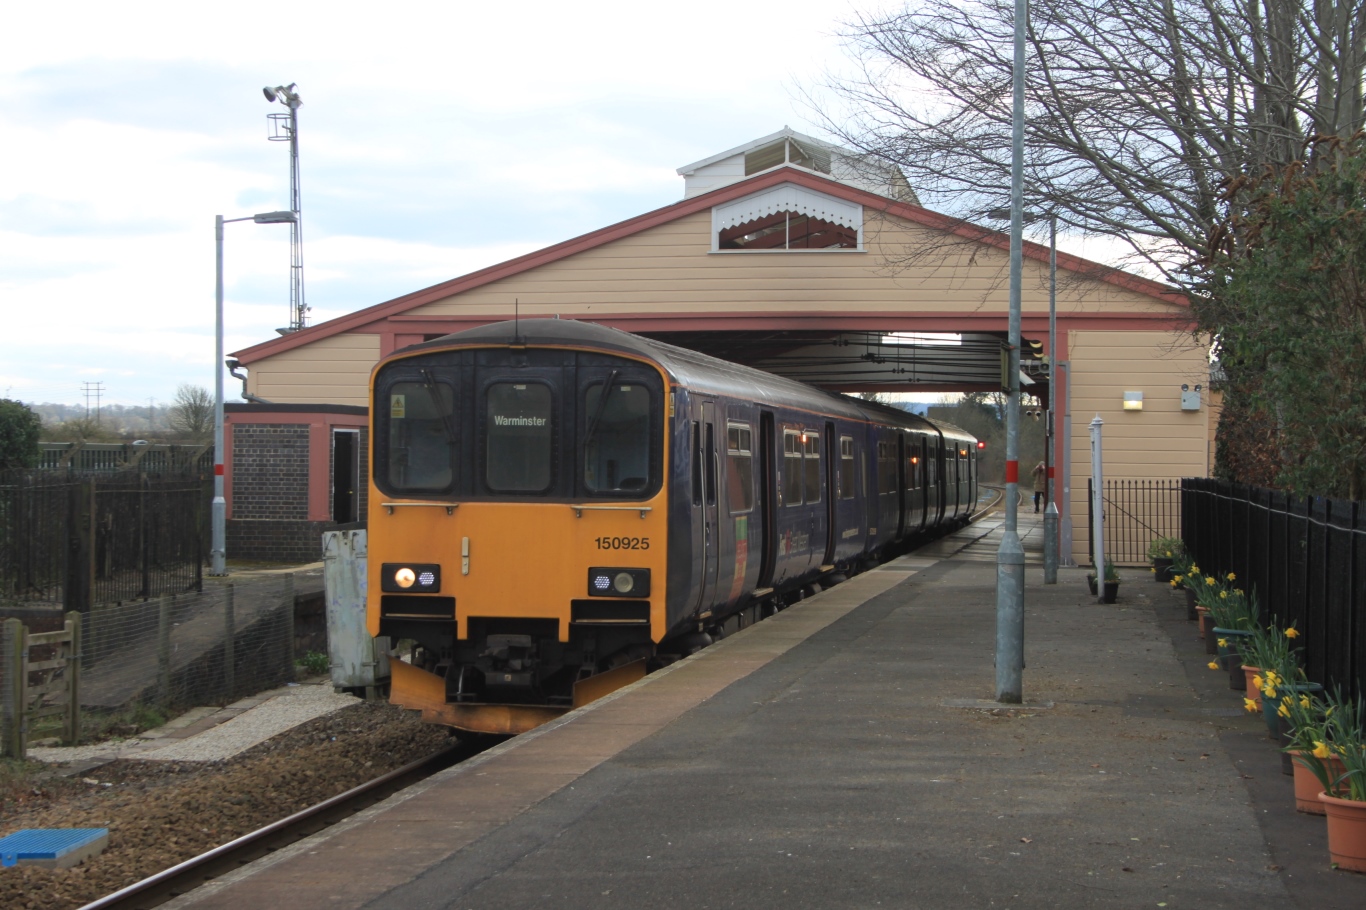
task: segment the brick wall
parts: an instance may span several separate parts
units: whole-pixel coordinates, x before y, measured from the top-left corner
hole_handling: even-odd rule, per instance
[[[226,523],[226,545],[229,558],[297,563],[319,562],[322,549],[321,536],[323,532],[336,529],[337,525],[330,521],[284,520],[273,519],[233,519]]]
[[[308,514],[309,454],[309,426],[305,424],[257,424],[235,423],[233,431],[233,493],[232,512],[235,520],[283,520],[304,521]]]

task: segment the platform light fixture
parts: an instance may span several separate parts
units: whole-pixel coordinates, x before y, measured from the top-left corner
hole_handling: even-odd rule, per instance
[[[1123,410],[1128,411],[1139,411],[1143,410],[1143,391],[1125,391],[1123,394]]]

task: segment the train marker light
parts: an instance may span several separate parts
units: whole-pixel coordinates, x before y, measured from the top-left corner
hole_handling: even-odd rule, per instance
[[[650,592],[650,569],[609,567],[594,567],[589,569],[588,578],[588,596],[609,597],[648,597]]]
[[[438,593],[440,589],[440,566],[433,564],[386,564],[381,565],[380,586],[382,591],[393,593]]]
[[[984,450],[986,447],[986,441],[977,441],[977,450]]]

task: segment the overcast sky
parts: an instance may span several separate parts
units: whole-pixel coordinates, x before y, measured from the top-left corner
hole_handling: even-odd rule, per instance
[[[288,143],[267,141],[267,114],[286,110],[265,100],[261,86],[298,83],[305,273],[313,324],[677,201],[684,186],[675,168],[787,126],[816,132],[798,91],[844,59],[836,31],[851,7],[843,0],[790,0],[780,5],[708,1],[669,5],[628,2],[474,4],[469,2],[238,2],[213,6],[133,0],[125,5],[80,0],[59,4],[10,4],[0,45],[0,397],[82,404],[84,382],[103,382],[105,403],[167,402],[180,382],[213,387],[213,219],[288,208]],[[264,341],[288,321],[288,226],[247,223],[226,226],[227,351]]]

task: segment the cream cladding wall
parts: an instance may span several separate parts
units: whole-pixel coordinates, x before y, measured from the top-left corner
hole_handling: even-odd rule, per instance
[[[374,334],[346,333],[320,339],[311,343],[253,363],[249,371],[249,391],[270,402],[284,404],[333,404],[367,406],[369,373],[379,358],[379,336]]]

